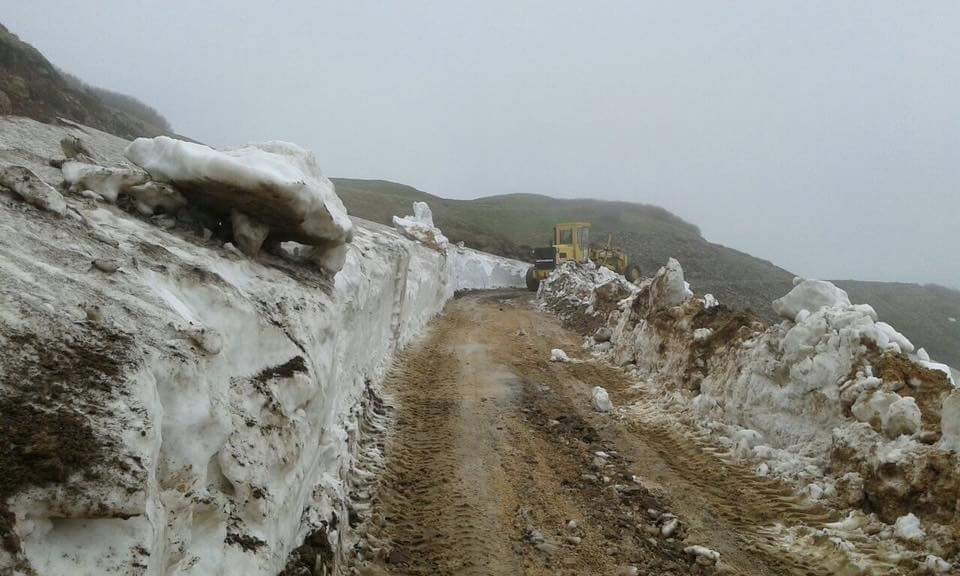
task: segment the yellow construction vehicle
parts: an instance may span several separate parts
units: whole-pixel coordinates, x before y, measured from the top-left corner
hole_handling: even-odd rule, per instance
[[[590,223],[580,222],[571,222],[554,225],[552,246],[534,249],[534,266],[527,271],[526,282],[528,289],[536,291],[540,282],[547,277],[557,266],[566,261],[584,262],[589,259],[616,272],[625,275],[631,282],[640,279],[640,271],[637,266],[629,264],[629,259],[622,250],[612,245],[612,237],[608,236],[607,244],[591,250],[589,242]]]

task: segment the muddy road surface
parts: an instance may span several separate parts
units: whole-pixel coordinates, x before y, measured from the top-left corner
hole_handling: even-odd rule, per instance
[[[362,536],[351,562],[351,573],[403,575],[634,574],[720,574],[777,575],[838,573],[828,554],[805,557],[785,553],[768,532],[773,523],[816,525],[828,520],[825,515],[804,507],[785,487],[761,479],[731,463],[663,417],[619,417],[591,409],[591,388],[603,385],[615,404],[642,402],[642,395],[622,371],[596,361],[550,362],[551,349],[560,348],[581,359],[580,336],[563,329],[553,317],[536,309],[528,292],[498,291],[468,294],[451,302],[420,340],[400,355],[383,386],[389,422],[381,442],[385,460],[368,488],[368,500],[355,524]],[[720,553],[720,563],[691,549],[694,544]]]

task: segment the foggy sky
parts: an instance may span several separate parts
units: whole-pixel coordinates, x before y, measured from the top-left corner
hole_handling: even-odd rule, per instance
[[[58,65],[93,84],[135,95],[161,111],[181,134],[218,146],[273,139],[289,140],[315,150],[327,175],[391,179],[446,197],[467,198],[513,192],[657,203],[700,227],[707,239],[740,249],[809,277],[932,282],[960,286],[960,2],[812,1],[676,2],[601,1],[367,2],[160,1],[102,0],[91,2],[30,0],[7,3],[1,21]]]

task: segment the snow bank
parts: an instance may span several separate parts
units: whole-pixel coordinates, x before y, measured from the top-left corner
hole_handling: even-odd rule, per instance
[[[281,255],[249,260],[191,232],[165,230],[108,205],[91,209],[79,199],[67,199],[83,220],[43,218],[9,197],[0,195],[0,370],[0,423],[19,422],[4,429],[3,457],[22,462],[29,453],[39,465],[23,470],[4,470],[0,507],[10,523],[0,528],[6,547],[0,548],[0,573],[15,566],[37,575],[129,573],[155,574],[274,575],[282,570],[288,554],[310,534],[328,543],[335,557],[352,544],[346,504],[370,385],[380,380],[394,352],[412,340],[458,289],[523,286],[527,265],[464,248],[441,254],[400,236],[392,228],[358,220],[340,273],[333,277]],[[18,122],[17,146],[35,151],[37,171],[42,174],[47,145],[74,131]],[[122,164],[116,139],[90,130],[82,135],[92,152]],[[90,268],[94,258],[119,262],[113,275]]]
[[[405,217],[393,216],[393,223],[397,230],[407,237],[421,242],[430,247],[442,252],[446,251],[449,244],[448,240],[434,224],[431,210],[426,202],[413,202],[414,215]]]
[[[199,201],[225,214],[235,210],[269,226],[272,234],[277,240],[294,240],[308,245],[349,242],[353,226],[339,197],[335,194],[333,184],[323,175],[313,154],[293,144],[282,142],[270,142],[221,151],[202,145],[161,136],[154,138],[139,138],[130,144],[125,152],[126,157],[147,171],[155,179],[168,182],[192,195]]]
[[[793,289],[773,304],[784,321],[771,327],[752,316],[691,295],[679,264],[673,259],[652,278],[642,281],[622,299],[599,314],[588,314],[610,280],[597,281],[589,268],[563,265],[541,284],[540,299],[563,319],[589,316],[594,321],[584,335],[609,331],[609,344],[586,338],[594,354],[631,371],[652,397],[764,475],[773,475],[795,483],[811,499],[829,501],[841,507],[869,504],[885,523],[911,513],[927,522],[960,526],[955,507],[955,490],[960,489],[960,459],[954,451],[960,444],[960,401],[947,374],[890,325],[881,321],[869,305],[852,305],[844,292],[828,282],[798,279]],[[927,542],[944,543],[945,530],[928,532]],[[645,401],[636,414],[648,414],[650,399]]]

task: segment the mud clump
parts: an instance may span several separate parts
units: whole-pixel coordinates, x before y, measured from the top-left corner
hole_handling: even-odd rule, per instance
[[[223,541],[229,545],[235,545],[240,547],[244,550],[250,552],[255,552],[265,545],[265,541],[250,535],[234,533],[228,533]]]
[[[334,552],[329,541],[327,525],[311,533],[305,538],[304,543],[292,552],[284,569],[278,576],[321,576],[329,573],[333,570],[334,562]]]
[[[275,378],[289,378],[299,373],[307,373],[308,369],[306,365],[304,357],[299,355],[294,357],[282,364],[267,368],[258,373],[254,378],[255,383],[263,384]]]

